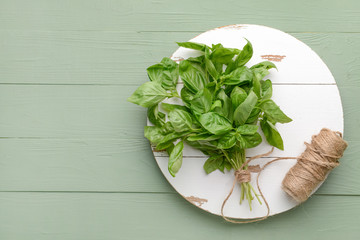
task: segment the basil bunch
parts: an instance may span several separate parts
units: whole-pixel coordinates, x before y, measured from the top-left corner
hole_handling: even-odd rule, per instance
[[[210,173],[217,169],[221,171],[233,169],[238,170],[246,160],[245,149],[258,146],[262,141],[261,135],[257,132],[260,126],[269,144],[283,151],[283,141],[275,126],[276,123],[286,123],[293,121],[282,112],[277,104],[272,99],[272,81],[262,79],[269,74],[269,70],[277,67],[271,62],[267,61],[261,62],[249,68],[245,65],[251,58],[253,54],[252,44],[248,41],[242,50],[231,48],[226,48],[220,44],[210,46],[193,42],[179,42],[178,46],[198,50],[201,55],[197,57],[191,57],[182,61],[178,64],[169,58],[163,58],[161,62],[149,67],[147,71],[150,81],[140,86],[127,101],[148,108],[147,117],[154,126],[145,126],[145,136],[159,150],[166,150],[169,154],[168,170],[173,177],[181,169],[184,142],[209,156],[204,165],[205,173]],[[246,196],[251,208],[252,192],[258,197],[250,183],[241,183],[241,202]],[[173,97],[180,98],[184,105],[161,103],[164,99]],[[184,84],[179,95],[176,89],[179,75]],[[163,111],[158,110],[160,104]]]

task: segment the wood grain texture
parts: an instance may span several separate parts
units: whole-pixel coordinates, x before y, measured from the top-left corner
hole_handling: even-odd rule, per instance
[[[0,236],[4,239],[32,239],[71,240],[86,239],[90,240],[105,239],[109,240],[130,239],[207,239],[237,239],[241,238],[262,239],[321,239],[357,239],[360,233],[356,217],[360,212],[360,198],[349,196],[314,196],[306,203],[288,212],[270,218],[264,222],[248,225],[233,225],[225,222],[219,217],[202,211],[174,194],[97,194],[75,193],[66,194],[50,193],[0,193]]]
[[[116,138],[124,139],[135,138],[143,138],[143,127],[146,123],[146,109],[127,102],[126,100],[133,92],[137,86],[125,86],[67,85],[0,85],[0,133],[0,137],[23,138]],[[342,98],[345,120],[345,139],[354,141],[359,140],[359,125],[360,113],[357,109],[360,101],[359,88],[353,87],[340,88],[340,94]],[[317,118],[313,121],[319,121]]]
[[[143,139],[123,140],[109,139],[0,139],[0,191],[70,191],[105,192],[153,192],[174,193],[174,189],[170,186],[160,171],[152,154],[147,140]],[[333,194],[360,195],[360,180],[357,173],[360,169],[360,164],[358,160],[360,142],[351,142],[341,161],[341,165],[333,171],[327,180],[319,190],[317,194]],[[190,161],[187,157],[184,161]],[[204,161],[202,158],[196,161]]]
[[[93,0],[88,1],[74,0],[56,1],[38,0],[34,1],[10,0],[2,0],[0,6],[0,28],[15,30],[23,29],[30,30],[72,30],[91,31],[95,30],[106,31],[124,30],[141,31],[203,31],[220,26],[238,23],[252,23],[262,25],[269,25],[287,31],[323,31],[358,32],[360,27],[359,4],[358,0],[347,0],[343,2],[322,0],[318,1],[306,0],[297,2],[276,0],[270,2],[246,0],[240,1],[235,0],[215,1],[205,4],[201,1],[184,0],[180,1],[161,0],[151,1],[144,0],[128,1],[107,0],[103,1]]]
[[[239,1],[231,0],[206,2],[202,1],[189,1],[141,0],[137,1],[97,0],[32,1],[14,0],[1,0],[0,5],[0,212],[0,239],[12,240],[37,239],[65,240],[94,239],[237,239],[243,237],[257,239],[357,239],[360,233],[356,217],[360,212],[359,181],[360,113],[358,109],[359,97],[360,3],[355,0],[338,1],[308,0],[298,2],[281,0],[267,1]],[[267,25],[290,33],[313,48],[328,65],[338,84],[343,102],[345,122],[345,137],[350,144],[340,165],[310,201],[291,211],[257,224],[237,226],[224,223],[221,219],[200,210],[179,197],[164,179],[156,165],[147,142],[143,137],[142,128],[145,124],[145,111],[124,101],[146,78],[145,68],[166,56],[170,56],[176,48],[174,41],[185,41],[206,30],[233,23],[250,23]],[[102,192],[98,193],[77,193],[77,191]],[[34,193],[11,191],[42,191]],[[340,194],[346,194],[354,196],[336,196]]]
[[[34,84],[93,84],[138,85],[148,80],[146,73],[147,67],[158,62],[165,56],[170,56],[177,48],[176,41],[187,41],[202,32],[145,32],[139,33],[128,31],[47,31],[5,30],[0,29],[1,40],[0,45],[0,83],[13,84],[17,83]],[[295,37],[307,44],[323,59],[333,74],[339,86],[360,87],[360,83],[356,80],[360,73],[359,57],[360,53],[360,34],[338,33],[290,33]],[[306,69],[299,69],[299,71],[306,71]]]

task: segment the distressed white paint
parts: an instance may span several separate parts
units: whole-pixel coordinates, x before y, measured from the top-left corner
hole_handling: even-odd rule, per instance
[[[291,36],[278,30],[262,26],[252,25],[232,25],[208,31],[190,40],[196,42],[211,44],[221,43],[226,47],[242,48],[246,42],[245,37],[253,43],[254,55],[248,65],[250,66],[264,60],[261,56],[266,55],[275,55],[286,56],[279,62],[275,62],[279,71],[271,70],[269,77],[273,83],[273,98],[280,106],[284,112],[292,118],[293,122],[286,124],[276,124],[284,140],[285,151],[275,150],[270,157],[289,156],[298,156],[305,148],[303,141],[310,141],[312,135],[318,133],[323,126],[343,133],[343,114],[340,96],[334,79],[331,73],[319,56],[303,43]],[[204,172],[203,167],[206,157],[199,151],[186,145],[184,152],[183,165],[175,179],[168,173],[167,164],[168,158],[165,153],[154,152],[157,163],[169,183],[183,196],[188,197],[193,196],[208,200],[199,207],[209,212],[219,215],[222,203],[231,188],[234,177],[233,171],[224,173],[216,171],[208,175]],[[281,182],[290,167],[294,164],[296,160],[286,160],[269,165],[263,173],[260,180],[261,188],[271,208],[271,215],[280,213],[295,207],[296,203],[281,190]],[[254,218],[264,216],[267,208],[254,200],[252,205],[254,210],[250,211],[246,201],[239,205],[240,191],[238,185],[227,204],[224,212],[226,216],[237,218]],[[198,56],[198,51],[180,48],[172,55],[173,59],[187,58],[191,56]],[[252,156],[270,151],[271,147],[265,142],[255,148],[247,150],[247,156]],[[273,158],[262,158],[255,161],[251,164],[264,164]],[[251,184],[256,187],[255,178],[255,173]],[[180,89],[183,84],[179,84]]]

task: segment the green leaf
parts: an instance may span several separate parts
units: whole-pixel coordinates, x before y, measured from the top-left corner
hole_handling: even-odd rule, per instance
[[[246,125],[239,126],[236,131],[238,131],[236,132],[242,135],[252,135],[256,133],[258,129],[258,126],[256,125],[244,124]]]
[[[218,142],[217,147],[221,149],[228,149],[232,147],[236,144],[236,137],[234,132],[229,132],[219,139]]]
[[[190,104],[190,108],[194,111],[198,113],[205,113],[210,111],[212,104],[212,95],[210,91],[206,88],[204,88],[196,94],[192,100]]]
[[[147,68],[148,78],[149,76],[150,81],[159,82],[161,83],[161,80],[163,68],[163,64],[159,63],[154,65],[153,65]]]
[[[204,61],[205,56],[203,55],[196,57],[190,57],[186,59],[188,61],[192,63],[202,64]]]
[[[180,62],[179,70],[180,76],[186,88],[188,88],[191,92],[196,93],[204,88],[208,82],[205,78],[204,73],[197,68],[189,62],[186,60],[184,60]]]
[[[162,60],[159,64],[156,64],[147,68],[147,72],[149,77],[151,81],[158,82],[161,84],[164,89],[168,90],[175,89],[179,76],[178,64],[174,61],[169,58],[164,57]]]
[[[261,86],[261,92],[262,98],[263,100],[268,99],[270,99],[272,96],[272,82],[268,79],[265,81],[261,80],[260,82]]]
[[[156,149],[159,150],[163,150],[170,146],[168,145],[173,142],[179,138],[184,136],[190,133],[188,132],[170,132],[162,138],[160,142],[157,144]]]
[[[230,122],[224,117],[217,113],[213,112],[209,112],[204,114],[203,114],[199,117],[199,121],[202,126],[208,131],[216,135],[220,135],[225,133],[231,130],[232,126]]]
[[[156,145],[157,144],[163,140],[164,136],[161,128],[156,126],[145,126],[144,129],[144,135],[151,143]]]
[[[184,103],[187,108],[190,108],[191,104],[191,102],[193,99],[195,94],[185,87],[184,86],[181,90],[180,95],[181,95],[181,99],[182,99]]]
[[[211,107],[210,111],[214,110],[216,108],[220,108],[221,110],[222,106],[222,102],[220,100],[216,100],[216,102],[215,100]]]
[[[221,166],[223,165],[223,160],[224,162],[223,156],[219,155],[215,155],[217,156],[212,156],[207,159],[203,166],[204,169],[207,174],[208,174],[218,169],[221,170]],[[222,171],[223,173],[223,170]]]
[[[147,116],[150,122],[157,126],[161,127],[165,122],[165,114],[159,111],[158,109],[158,105],[153,105],[155,106],[149,107],[147,112]]]
[[[180,170],[182,163],[183,154],[183,150],[184,146],[183,141],[179,141],[181,142],[177,143],[171,152],[170,157],[169,155],[168,169],[170,174],[174,177],[175,177],[175,174]]]
[[[216,48],[211,55],[211,59],[216,62],[218,62],[224,64],[229,64],[232,60],[235,55],[239,53],[239,51],[238,49],[224,48]]]
[[[261,62],[252,66],[251,69],[260,68],[264,68],[268,70],[273,68],[277,69],[276,65],[272,62],[268,61],[265,61]]]
[[[228,97],[223,89],[221,89],[218,94],[216,98],[222,101],[222,108],[219,110],[221,115],[225,116],[231,123],[233,120],[233,111],[231,99]]]
[[[251,135],[242,135],[241,137],[243,140],[244,148],[252,148],[258,146],[262,141],[261,135],[260,134],[256,132],[255,134]]]
[[[206,71],[208,71],[210,75],[211,75],[214,80],[217,80],[219,78],[219,74],[214,65],[212,61],[211,59],[210,61],[210,51],[209,47],[206,47],[205,52],[205,60],[204,58],[205,63]]]
[[[201,43],[191,42],[177,42],[178,46],[191,49],[202,51],[205,51],[205,49],[207,45]]]
[[[222,137],[221,135],[214,135],[207,133],[202,133],[192,136],[187,137],[187,140],[190,141],[200,141],[198,140],[207,141],[211,141],[216,140]]]
[[[172,142],[170,145],[169,143],[169,145],[166,149],[166,151],[170,157],[170,155],[175,146]]]
[[[223,81],[224,80],[223,84],[228,85],[236,85],[245,84],[251,82],[253,78],[253,73],[250,69],[245,66],[243,66],[238,68],[237,68],[229,74],[222,76]]]
[[[229,63],[229,64],[225,72],[227,74],[237,68],[245,65],[251,58],[253,54],[253,50],[252,45],[246,38],[247,42],[247,44],[245,45],[243,49],[233,62]]]
[[[270,122],[265,119],[263,119],[260,123],[261,128],[265,136],[268,143],[273,146],[281,150],[284,150],[283,142],[282,138],[280,134],[277,130],[275,126]]]
[[[235,109],[243,102],[244,102],[247,97],[247,93],[241,88],[237,86],[235,86],[232,91],[230,96],[232,103],[233,110],[234,109]]]
[[[157,104],[163,100],[168,96],[168,94],[165,89],[163,89],[161,85],[157,82],[147,82],[143,84],[133,93],[133,95],[127,99],[128,101],[139,105],[145,107],[149,107],[153,106]]]
[[[246,38],[247,43],[244,47],[243,49],[235,60],[236,67],[242,66],[246,64],[251,58],[253,54],[253,50],[252,45]]]
[[[199,140],[200,141],[186,141],[187,144],[193,147],[202,151],[213,151],[220,150],[215,145],[207,141],[203,141]]]
[[[258,99],[256,95],[253,91],[250,91],[249,95],[247,97],[244,102],[241,103],[236,109],[234,113],[234,121],[235,121],[237,125],[243,125],[246,121],[250,115],[253,109],[256,104]]]
[[[246,121],[247,124],[256,124],[258,119],[261,112],[261,109],[257,108],[255,104],[255,107],[250,114],[249,118]]]
[[[168,112],[172,111],[176,109],[187,111],[189,110],[184,106],[175,104],[171,104],[162,102],[161,105],[162,109]]]
[[[168,115],[170,123],[171,123],[174,128],[175,131],[178,132],[182,132],[186,131],[191,130],[192,124],[192,120],[191,115],[187,112],[182,110],[176,109],[172,110],[174,111],[170,111]]]
[[[275,102],[271,100],[267,100],[262,103],[261,103],[259,107],[263,110],[267,117],[276,122],[283,123],[287,123],[292,121],[292,119],[285,115],[279,107],[279,106],[274,103]]]
[[[252,71],[254,75],[254,79],[257,79],[258,81],[262,80],[265,76],[269,74],[269,71],[265,68],[254,68],[256,69],[252,69]]]

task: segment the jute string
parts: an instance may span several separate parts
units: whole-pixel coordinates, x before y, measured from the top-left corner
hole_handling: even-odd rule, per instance
[[[235,171],[235,176],[231,190],[223,202],[221,209],[221,216],[227,221],[233,223],[249,223],[261,221],[269,217],[270,211],[270,207],[259,186],[259,179],[262,172],[266,167],[276,161],[288,159],[296,159],[297,163],[290,169],[283,180],[282,185],[283,190],[292,197],[299,203],[306,201],[317,186],[323,181],[324,181],[330,171],[339,165],[338,161],[342,156],[347,146],[347,142],[343,140],[341,132],[336,132],[326,128],[323,128],[318,135],[313,135],[310,144],[305,142],[306,150],[298,157],[282,157],[273,159],[260,168],[260,165],[250,166],[246,169],[244,169],[252,160],[267,156],[272,153],[273,149],[267,153],[255,156],[247,160],[239,169]],[[251,181],[251,172],[258,172],[256,183],[261,197],[263,199],[267,209],[267,214],[262,217],[243,221],[230,218],[224,215],[224,208],[234,189],[237,182],[242,183]]]

